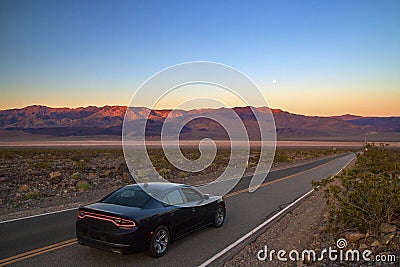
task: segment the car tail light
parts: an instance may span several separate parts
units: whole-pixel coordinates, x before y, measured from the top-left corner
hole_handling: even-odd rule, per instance
[[[136,226],[135,222],[131,220],[122,219],[122,220],[119,227],[122,228],[131,228]]]
[[[83,211],[78,211],[78,218],[83,219],[85,216],[85,212]]]
[[[121,228],[132,228],[136,226],[136,224],[133,220],[123,219],[123,218],[106,215],[90,212],[79,210],[78,213],[78,217],[79,219],[90,218],[107,221],[111,222],[117,226]]]

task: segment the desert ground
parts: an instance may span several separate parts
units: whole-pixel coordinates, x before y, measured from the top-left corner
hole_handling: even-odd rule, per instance
[[[0,214],[3,219],[16,217],[39,212],[50,208],[61,209],[97,200],[108,193],[124,185],[134,183],[134,179],[127,168],[121,148],[111,146],[103,148],[95,147],[79,147],[62,146],[58,147],[0,147],[0,180],[1,184],[0,195]],[[171,165],[160,148],[154,147],[147,150],[156,170],[169,180],[173,182],[196,184],[213,181],[223,172],[229,160],[230,150],[225,147],[219,147],[216,158],[209,167],[198,173],[183,172]],[[317,148],[278,148],[273,162],[272,169],[276,169],[295,164],[299,164],[322,157],[342,152],[349,149]],[[259,148],[253,148],[250,152],[249,160],[245,175],[252,175],[258,162],[260,153]],[[188,158],[193,160],[199,157],[199,150],[190,147],[182,148],[182,153]]]

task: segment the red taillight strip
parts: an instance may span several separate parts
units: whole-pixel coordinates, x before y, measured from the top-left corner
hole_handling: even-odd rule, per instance
[[[119,227],[123,227],[128,228],[135,227],[136,225],[134,221],[125,219],[118,217],[111,216],[99,214],[97,214],[85,211],[78,211],[78,218],[81,219],[85,218],[86,217],[102,220],[108,221],[113,223],[114,224]],[[123,222],[127,222],[131,224],[123,224]],[[121,222],[119,223],[116,221],[114,220],[118,220]]]

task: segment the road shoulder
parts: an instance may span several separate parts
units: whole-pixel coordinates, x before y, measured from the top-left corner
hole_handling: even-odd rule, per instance
[[[318,222],[323,220],[326,209],[325,203],[321,191],[313,192],[313,193],[301,202],[295,207],[274,223],[263,233],[252,242],[246,246],[229,260],[225,262],[225,266],[295,266],[303,263],[289,262],[280,262],[276,259],[272,261],[260,261],[257,257],[258,251],[263,249],[266,244],[269,250],[275,249],[276,251],[281,250],[289,251],[293,249],[300,251],[303,249],[307,249],[307,245],[312,242],[315,233],[325,229],[320,229]]]
[[[3,205],[0,209],[0,222],[18,219],[31,216],[36,216],[48,213],[59,212],[65,210],[77,208],[80,206],[95,202],[96,201],[118,188],[118,186],[110,186],[109,188],[90,191],[76,193],[67,197],[65,196],[57,196],[49,197],[38,200],[36,200],[35,205],[27,205],[34,200],[32,200],[19,208],[9,207],[7,205]],[[321,157],[305,160],[299,160],[292,162],[274,164],[271,169],[271,171],[276,171],[288,168],[304,165],[316,161],[337,156],[333,154]],[[208,182],[209,175],[197,175],[190,178],[197,181],[197,184]],[[245,176],[254,174],[255,168],[249,168],[244,175]]]

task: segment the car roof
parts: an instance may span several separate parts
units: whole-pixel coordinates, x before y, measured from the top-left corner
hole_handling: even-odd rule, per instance
[[[158,191],[163,192],[168,191],[171,189],[178,188],[185,188],[192,187],[189,185],[177,183],[161,182],[150,182],[148,183],[143,183],[127,185],[127,187],[136,187],[140,186],[142,188],[147,188]]]
[[[163,198],[166,194],[175,189],[180,188],[191,188],[192,186],[184,184],[175,183],[163,182],[151,182],[147,183],[143,183],[127,185],[125,188],[139,188],[142,190],[146,191],[146,193],[156,198]]]

